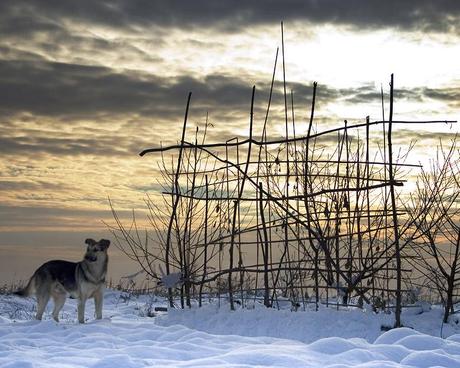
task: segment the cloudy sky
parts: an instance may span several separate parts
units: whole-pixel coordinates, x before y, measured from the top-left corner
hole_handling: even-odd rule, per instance
[[[366,115],[380,120],[380,86],[387,94],[390,74],[395,73],[395,119],[460,119],[460,1],[382,0],[197,1],[127,0],[110,1],[2,0],[0,6],[0,176],[0,277],[24,277],[21,262],[36,265],[50,257],[65,257],[72,251],[75,259],[79,259],[85,237],[108,236],[104,221],[110,221],[109,197],[122,215],[128,216],[132,208],[142,213],[144,194],[157,190],[155,156],[138,157],[138,153],[146,148],[175,142],[179,139],[187,93],[192,90],[191,125],[204,124],[207,111],[214,126],[209,130],[209,140],[220,141],[245,134],[252,86],[256,85],[256,132],[261,130],[276,50],[280,45],[280,21],[284,21],[286,50],[286,76],[288,88],[294,92],[299,130],[308,117],[312,81],[318,81],[317,124],[321,126],[341,125],[344,119],[361,122]],[[416,131],[417,138],[425,145],[434,145],[438,137],[450,137],[458,128],[424,126]],[[282,135],[283,125],[275,119],[282,110],[282,74],[278,63],[271,135]],[[400,131],[400,141],[403,145],[414,132]]]

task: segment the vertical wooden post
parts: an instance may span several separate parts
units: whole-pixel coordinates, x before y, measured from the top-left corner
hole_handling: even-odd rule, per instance
[[[315,245],[313,241],[313,233],[311,227],[312,225],[309,198],[308,200],[307,194],[309,190],[309,185],[308,181],[311,177],[310,174],[309,159],[310,139],[313,121],[314,120],[315,102],[316,96],[317,82],[313,82],[313,92],[312,99],[311,112],[307,136],[305,151],[304,178],[304,202],[306,214],[306,218],[308,231],[308,235],[310,246],[314,252],[314,256],[315,268],[314,272],[315,274],[314,278],[315,282],[315,308],[317,312],[319,308],[319,256],[320,244]]]
[[[392,208],[392,212],[393,228],[395,244],[396,272],[396,298],[395,321],[395,327],[401,327],[401,322],[400,318],[401,314],[401,260],[399,236],[398,220],[396,204],[396,199],[394,186],[395,182],[393,165],[392,142],[392,131],[393,109],[393,102],[394,80],[393,74],[391,74],[390,91],[390,102],[388,134],[389,173],[390,185],[390,193]]]
[[[252,138],[253,130],[253,116],[254,106],[255,90],[255,86],[253,86],[252,93],[251,106],[250,113],[249,136],[249,140],[246,163],[240,188],[239,189],[237,198],[234,202],[231,237],[229,248],[229,254],[230,258],[229,263],[228,282],[229,292],[229,296],[230,310],[235,310],[234,305],[232,284],[233,252],[234,245],[237,232],[236,221],[237,223],[237,213],[240,200],[243,195],[245,183],[247,176],[251,158],[251,153],[253,137]]]
[[[191,241],[194,204],[194,197],[196,182],[198,158],[197,146],[198,144],[198,127],[196,127],[195,138],[195,146],[193,150],[193,166],[191,186],[189,190],[189,183],[187,178],[187,192],[191,193],[185,218],[185,222],[183,238],[183,276],[185,280],[183,287],[185,294],[186,305],[191,309],[191,297],[190,293],[191,287],[190,279],[192,265],[191,258]],[[188,156],[188,161],[190,164],[192,153],[190,152]],[[187,170],[187,176],[189,175],[189,170]]]
[[[187,102],[184,119],[181,141],[181,146],[179,150],[179,155],[176,170],[174,182],[174,195],[175,195],[170,218],[167,231],[165,253],[165,262],[166,274],[169,275],[170,273],[170,261],[171,243],[171,239],[173,223],[176,217],[177,207],[179,203],[180,198],[179,194],[180,190],[179,181],[180,169],[182,160],[183,148],[185,137],[187,121],[191,97],[192,93],[190,92],[188,95]],[[168,287],[168,300],[171,308],[173,306],[173,300],[172,289]]]
[[[386,185],[384,188],[384,227],[384,244],[385,254],[380,256],[388,257],[388,189]],[[386,125],[385,116],[384,99],[383,88],[381,85],[381,101],[382,117],[383,125],[382,123],[383,141],[383,153],[384,155],[383,160],[385,166],[387,163],[387,140]],[[390,289],[389,262],[386,262],[385,269],[385,287],[387,294],[386,300],[389,301],[390,299]],[[387,182],[388,170],[384,169],[384,179],[385,183]],[[384,291],[382,289],[381,295],[383,300]],[[389,303],[385,303],[387,304],[387,310],[388,312]]]
[[[270,171],[268,163],[268,149],[261,144],[259,148],[258,159],[258,163],[256,171],[256,182],[259,182],[260,174],[260,170],[264,161],[265,172],[266,183],[267,183],[266,189],[269,193],[270,189],[270,185],[269,184],[270,180],[269,176]],[[274,64],[269,95],[267,107],[262,131],[261,138],[261,142],[267,141],[267,126],[270,110],[274,84],[279,51],[279,47],[277,47]],[[256,215],[257,227],[257,242],[262,239],[262,235],[260,234],[259,217],[259,211],[256,211],[257,217]],[[268,209],[268,223],[271,224],[271,207],[269,201],[267,205]],[[256,299],[259,279],[256,275],[255,285],[256,293],[253,294]],[[257,255],[256,257],[257,261],[257,265],[259,265],[259,244],[257,244]],[[268,230],[269,232],[269,239],[271,244],[271,225]],[[262,149],[264,149],[264,154],[265,158],[262,162]]]
[[[238,208],[238,201],[236,200],[234,201],[233,214],[232,227],[233,227],[230,245],[229,246],[229,261],[228,284],[228,291],[229,297],[230,309],[233,310],[235,309],[234,305],[233,290],[233,285],[232,278],[233,274],[234,256],[234,250],[235,232],[236,232],[235,228],[236,216]]]
[[[289,240],[289,229],[288,222],[290,217],[288,212],[289,204],[290,171],[290,156],[289,144],[288,111],[288,107],[286,86],[285,63],[284,33],[284,29],[283,22],[281,22],[282,53],[283,69],[283,89],[284,93],[285,115],[285,122],[286,154],[286,168],[285,191],[284,195],[286,199],[285,205],[286,209],[286,215],[284,219],[284,252],[286,255],[287,262],[289,266],[289,270],[291,267],[291,262],[289,247],[290,247]],[[292,280],[292,271],[290,270],[285,274],[289,274],[289,278],[286,277],[287,281],[287,286]],[[280,267],[282,266],[280,262]],[[286,290],[287,293],[287,287]]]
[[[339,296],[341,292],[340,289],[340,237],[339,239],[340,226],[340,197],[337,191],[334,195],[335,225],[334,234],[335,232],[335,251],[336,273],[336,278],[335,282],[336,286],[336,303],[337,311],[339,308]],[[339,185],[340,165],[341,158],[343,146],[343,136],[341,137],[338,131],[337,142],[337,157],[336,176],[334,186],[335,189],[337,189]]]
[[[294,97],[291,89],[291,105],[292,121],[294,144],[294,151],[295,173],[295,190],[296,196],[299,196],[300,191],[299,188],[300,183],[299,174],[299,162],[297,146],[296,139],[295,141],[296,135],[295,119],[294,106]],[[296,233],[298,238],[297,243],[297,247],[298,249],[297,254],[297,258],[299,270],[298,272],[300,292],[302,302],[303,310],[305,310],[304,284],[303,281],[303,273],[304,272],[300,271],[302,255],[301,254],[301,241],[299,240],[300,234],[300,225],[298,221],[296,221]],[[300,216],[300,201],[296,199],[296,208],[297,216]]]
[[[264,304],[267,308],[271,306],[270,302],[269,293],[269,273],[268,269],[269,243],[267,229],[265,221],[264,211],[263,204],[263,189],[261,181],[259,184],[259,210],[263,232],[263,244],[262,251],[264,270]]]
[[[208,242],[208,221],[209,213],[208,215],[209,207],[209,192],[208,175],[205,175],[205,212],[204,217],[205,215],[204,224],[204,248],[203,273],[202,282],[199,289],[199,307],[203,306],[202,305],[202,294],[204,285],[204,281],[206,277],[207,271],[207,266],[208,258],[207,260]]]
[[[243,308],[244,304],[244,297],[243,288],[244,278],[243,263],[241,245],[241,206],[239,202],[238,204],[238,218],[237,220],[238,224],[237,228],[238,236],[238,243],[237,247],[238,253],[238,267],[240,271],[239,273],[240,277],[239,281],[240,285],[240,289],[241,305]],[[239,167],[240,163],[239,150],[239,146],[237,146],[237,166]],[[237,174],[237,178],[238,188],[239,190],[240,177],[240,173],[238,170]],[[237,137],[237,141],[238,143],[238,139]]]
[[[368,245],[371,259],[370,262],[372,265],[374,262],[374,251],[372,242],[371,225],[371,218],[370,193],[369,187],[370,183],[370,165],[369,161],[370,157],[370,119],[368,115],[366,118],[366,151],[365,155],[366,165],[366,207],[367,219]],[[375,278],[373,275],[371,279],[372,291],[372,302],[376,301],[375,300]]]
[[[346,177],[345,179],[347,191],[345,193],[346,198],[344,198],[343,206],[347,205],[347,230],[349,235],[348,240],[348,254],[346,267],[347,269],[347,288],[346,292],[344,296],[344,304],[348,304],[350,296],[352,284],[353,257],[353,233],[351,225],[351,204],[350,191],[348,190],[350,187],[350,143],[348,133],[348,124],[347,120],[344,120],[345,126],[344,132],[346,161]]]

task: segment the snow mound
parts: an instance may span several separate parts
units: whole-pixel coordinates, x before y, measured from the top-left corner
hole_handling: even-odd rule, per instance
[[[285,310],[268,309],[264,307],[252,309],[240,309],[230,313],[228,305],[223,305],[220,309],[213,305],[209,305],[202,308],[194,308],[187,310],[170,310],[168,314],[159,318],[157,323],[163,326],[169,326],[177,324],[185,325],[190,328],[220,335],[263,336],[294,339],[306,343],[312,342],[322,338],[331,337],[339,337],[346,338],[359,337],[369,341],[374,341],[381,333],[381,324],[391,324],[392,315],[368,313],[356,309],[344,311],[338,311],[328,308],[323,308],[319,311],[293,312]]]
[[[420,335],[420,333],[412,329],[403,327],[396,329],[392,329],[384,333],[374,341],[377,344],[391,344],[395,343],[404,338],[408,336],[419,335]]]
[[[400,362],[402,364],[413,367],[422,368],[435,367],[439,367],[460,368],[460,360],[458,356],[456,357],[448,355],[441,352],[431,351],[424,351],[420,352],[415,352],[410,354]]]
[[[440,336],[440,328],[443,312],[441,308],[426,308],[426,312],[413,314],[414,307],[403,310],[402,319],[403,325],[409,327],[391,330],[385,333],[382,332],[382,327],[394,325],[394,315],[382,313],[377,314],[370,311],[365,311],[354,308],[338,310],[324,307],[317,312],[312,310],[293,312],[289,310],[268,309],[262,306],[255,305],[254,309],[239,309],[230,313],[229,306],[224,304],[219,308],[215,305],[211,304],[200,308],[195,308],[182,310],[178,309],[170,310],[168,314],[159,317],[157,323],[163,326],[168,326],[179,324],[194,329],[214,334],[249,336],[265,336],[292,339],[307,343],[330,337],[353,338],[360,338],[372,343],[378,339],[378,343],[394,343],[407,336],[422,333],[429,335]],[[454,324],[445,324],[442,331],[443,337],[460,334],[460,325]]]

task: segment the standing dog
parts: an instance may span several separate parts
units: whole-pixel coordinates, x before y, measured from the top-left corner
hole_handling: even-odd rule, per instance
[[[87,299],[94,298],[95,302],[96,318],[102,319],[103,292],[105,287],[105,280],[108,264],[108,259],[107,250],[110,244],[110,240],[102,239],[98,242],[92,239],[86,239],[85,242],[88,246],[83,260],[77,263],[60,260],[54,260],[45,263],[36,270],[25,288],[14,293],[20,296],[28,296],[34,294],[37,296],[37,310],[36,319],[41,320],[48,301],[52,297],[54,302],[53,317],[55,321],[59,321],[58,316],[68,296],[78,299],[78,322],[84,323],[85,304]]]

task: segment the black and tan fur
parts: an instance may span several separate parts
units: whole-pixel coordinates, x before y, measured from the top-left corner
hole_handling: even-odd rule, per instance
[[[79,262],[72,262],[60,260],[54,260],[45,263],[36,270],[25,288],[16,292],[15,295],[26,296],[35,294],[37,298],[37,310],[36,319],[41,320],[48,301],[52,296],[54,303],[53,316],[54,320],[59,321],[58,316],[68,296],[78,299],[78,322],[84,323],[85,304],[87,299],[94,298],[95,302],[96,318],[101,320],[102,316],[103,295],[108,264],[108,259],[107,250],[110,244],[110,240],[102,239],[98,242],[92,239],[86,239],[87,249],[83,260]]]

